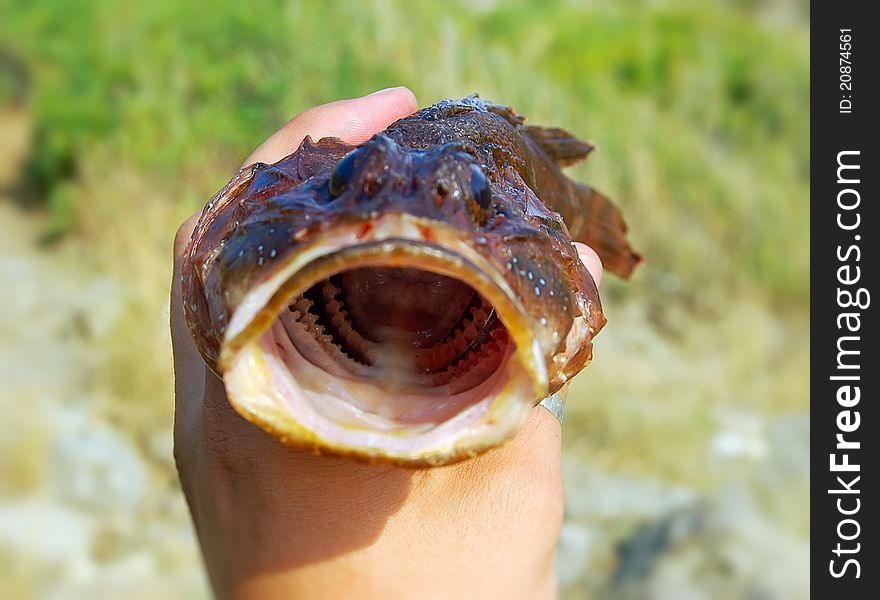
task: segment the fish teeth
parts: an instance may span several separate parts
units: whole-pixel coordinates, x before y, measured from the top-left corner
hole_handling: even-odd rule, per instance
[[[431,384],[439,386],[446,385],[467,375],[477,376],[481,371],[485,370],[487,375],[497,366],[490,359],[494,357],[500,357],[506,347],[509,338],[506,329],[497,321],[488,333],[488,339],[478,347],[470,350],[458,360],[452,362],[442,370],[434,372],[431,377]]]
[[[299,297],[292,307],[304,315],[309,312],[309,309],[313,306],[313,302],[304,297]]]
[[[341,293],[341,289],[332,283],[327,279],[321,289],[322,295],[325,301],[329,302],[334,300],[337,295]]]
[[[312,313],[305,313],[300,320],[306,327],[306,329],[312,333],[316,333],[324,329],[317,323],[317,316]]]
[[[331,318],[331,323],[336,329],[338,331],[342,328],[343,324],[347,324],[347,315],[343,312],[336,312]]]
[[[443,368],[462,354],[478,336],[488,320],[492,312],[492,306],[480,298],[479,304],[470,308],[468,317],[463,318],[456,329],[448,334],[446,339],[429,349],[417,353],[414,362],[415,366],[420,369],[436,370],[438,367]]]
[[[494,308],[479,295],[472,294],[468,301],[460,300],[457,304],[458,310],[449,312],[457,322],[441,341],[433,346],[416,350],[412,363],[416,370],[424,374],[426,384],[459,387],[470,384],[483,375],[488,376],[497,366],[498,357],[506,347],[507,339],[506,331],[497,320],[493,320]],[[350,315],[359,308],[346,303],[341,286],[328,279],[316,285],[317,300],[314,293],[298,298],[289,308],[290,313],[284,315],[284,319],[296,322],[330,357],[339,362],[340,367],[358,373],[365,367],[378,364],[382,358],[378,353],[382,350],[382,345],[364,338],[356,327]],[[474,345],[476,339],[481,339],[480,344]]]
[[[353,329],[351,322],[347,320],[342,320],[341,324],[338,325],[337,332],[341,338],[345,341],[346,345],[364,356],[371,365],[375,360],[374,344],[364,339],[357,331]],[[336,325],[335,319],[333,324]]]
[[[333,341],[333,336],[326,333],[322,326],[320,332],[338,351],[351,361],[362,364],[345,349],[354,351],[362,356],[371,364],[375,358],[374,343],[367,340],[354,328],[344,302],[338,298],[342,293],[342,289],[328,279],[323,282],[320,289],[321,296],[324,302],[323,307],[323,312],[329,319],[330,324],[336,334],[336,339],[340,339],[344,342],[344,346]],[[317,316],[313,319],[317,322]]]
[[[298,322],[302,324],[309,333],[326,349],[330,349],[336,346],[333,341],[332,337],[326,334],[323,327],[318,321],[318,316],[309,310],[315,305],[312,301],[304,297],[300,297],[294,304],[295,313],[299,313]]]
[[[454,327],[461,317],[472,298],[463,299],[459,297],[456,302],[453,308],[447,311],[442,317],[435,327],[435,330],[443,331],[444,330],[449,330]]]

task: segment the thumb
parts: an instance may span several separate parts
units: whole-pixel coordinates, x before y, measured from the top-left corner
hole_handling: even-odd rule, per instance
[[[294,117],[253,152],[245,162],[244,166],[257,162],[274,163],[296,150],[307,134],[316,140],[325,137],[337,137],[350,144],[359,144],[397,120],[418,111],[417,99],[408,88],[402,86],[382,90],[359,98],[342,100],[311,108]]]

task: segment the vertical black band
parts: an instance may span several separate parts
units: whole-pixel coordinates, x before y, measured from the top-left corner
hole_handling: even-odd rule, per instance
[[[880,416],[877,409],[880,368],[877,351],[879,332],[876,303],[880,302],[877,284],[877,238],[880,228],[877,211],[880,164],[878,160],[880,105],[876,81],[880,67],[880,23],[868,16],[874,2],[812,2],[811,27],[811,279],[811,590],[815,598],[874,598],[880,588],[877,518],[880,477],[876,468],[880,453]]]

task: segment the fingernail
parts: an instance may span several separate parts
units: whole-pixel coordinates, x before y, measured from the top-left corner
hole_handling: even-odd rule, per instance
[[[393,86],[376,91],[367,95],[367,97],[372,96],[374,96],[384,94],[392,91],[401,89],[404,86]]]

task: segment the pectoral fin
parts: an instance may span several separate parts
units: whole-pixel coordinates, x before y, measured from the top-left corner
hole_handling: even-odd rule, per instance
[[[595,147],[591,142],[583,141],[561,128],[533,126],[527,125],[522,128],[523,132],[527,135],[552,159],[561,167],[569,166],[585,159]]]
[[[566,219],[572,239],[585,243],[595,250],[602,262],[605,269],[623,278],[628,278],[642,259],[640,255],[632,249],[627,239],[628,228],[619,211],[608,198],[593,188],[583,184],[572,182],[571,191],[573,202],[572,210]]]

